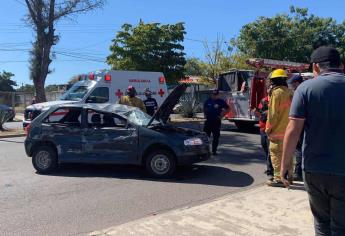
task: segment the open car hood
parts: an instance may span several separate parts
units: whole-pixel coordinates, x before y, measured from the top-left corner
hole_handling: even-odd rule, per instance
[[[166,124],[168,120],[170,115],[173,111],[173,109],[175,106],[179,101],[181,97],[185,92],[187,88],[187,84],[183,83],[177,86],[168,96],[164,101],[157,111],[153,116],[147,126],[150,126],[154,120],[160,121],[164,124]]]

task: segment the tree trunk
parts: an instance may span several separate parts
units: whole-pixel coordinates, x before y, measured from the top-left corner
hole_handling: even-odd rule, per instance
[[[50,0],[50,7],[49,18],[47,21],[44,17],[43,12],[44,3],[42,0],[38,0],[34,6],[36,13],[34,22],[36,27],[36,40],[32,51],[31,68],[31,78],[33,81],[35,87],[36,95],[37,102],[46,102],[45,89],[45,84],[46,78],[49,72],[49,66],[52,61],[50,57],[51,48],[54,43],[54,12],[55,0]]]
[[[51,48],[54,43],[54,31],[46,33],[45,34],[44,30],[38,32],[37,37],[35,44],[34,50],[32,52],[32,56],[33,56],[31,64],[31,76],[33,80],[35,86],[37,102],[46,102],[45,89],[45,84],[46,78],[49,73],[49,66],[52,61],[50,57]]]
[[[37,77],[39,78],[34,78],[33,81],[35,88],[36,101],[37,103],[46,102],[46,99],[44,85],[44,80],[41,79],[43,78]]]

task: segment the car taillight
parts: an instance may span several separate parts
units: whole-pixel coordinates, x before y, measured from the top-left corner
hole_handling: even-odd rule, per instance
[[[29,123],[25,128],[26,137],[28,137],[30,130],[31,126]]]

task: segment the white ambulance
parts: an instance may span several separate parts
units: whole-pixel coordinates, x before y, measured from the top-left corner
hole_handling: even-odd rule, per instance
[[[24,128],[36,117],[44,110],[52,106],[67,103],[108,103],[113,104],[117,102],[121,96],[125,95],[127,87],[131,85],[135,87],[137,91],[137,95],[144,101],[145,97],[144,92],[147,87],[153,92],[152,97],[156,99],[159,106],[163,102],[168,95],[168,91],[165,78],[162,72],[127,71],[101,70],[79,76],[79,81],[76,83],[64,94],[56,101],[35,104],[27,107],[24,114],[23,126]]]

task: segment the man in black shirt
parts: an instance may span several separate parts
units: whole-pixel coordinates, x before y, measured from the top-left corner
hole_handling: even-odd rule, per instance
[[[221,124],[221,120],[229,110],[229,106],[227,104],[224,100],[220,98],[219,94],[219,90],[215,89],[212,93],[211,97],[204,103],[204,114],[206,119],[204,127],[204,133],[205,131],[210,138],[211,132],[213,136],[212,149],[213,155],[217,155],[217,150],[220,134]]]
[[[147,114],[150,114],[148,115],[153,116],[157,109],[158,109],[158,105],[156,99],[152,98],[152,92],[147,88],[145,91],[146,100],[144,100],[144,102],[146,109]]]

